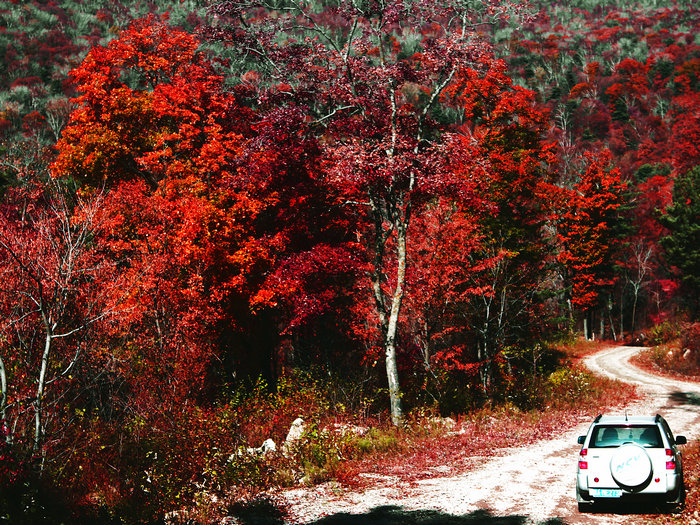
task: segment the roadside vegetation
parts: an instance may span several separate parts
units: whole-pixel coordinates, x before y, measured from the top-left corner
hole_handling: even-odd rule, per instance
[[[636,364],[655,373],[688,380],[700,381],[700,323],[677,322],[673,323],[667,322],[650,329],[647,343],[651,346],[636,356]]]
[[[102,473],[98,464],[80,460],[81,454],[105,440],[98,448],[103,456],[113,454],[105,438],[80,429],[83,445],[76,444],[73,457],[50,475],[55,479],[76,480],[76,484],[50,487],[24,464],[7,456],[3,460],[17,468],[3,472],[4,491],[0,492],[0,521],[21,515],[26,523],[75,523],[151,523],[154,515],[167,516],[171,523],[214,523],[230,513],[250,512],[282,489],[326,483],[335,484],[339,490],[371,483],[373,476],[391,476],[403,482],[464,471],[483,455],[545,439],[601,412],[629,402],[636,394],[631,386],[594,376],[577,365],[577,360],[600,346],[580,340],[554,346],[542,354],[549,367],[513,380],[527,388],[506,387],[499,401],[474,399],[469,411],[441,414],[437,407],[420,407],[408,412],[404,426],[397,428],[385,412],[377,410],[382,393],[354,390],[339,378],[320,381],[307,374],[290,375],[273,386],[261,380],[231,396],[232,401],[221,410],[169,414],[171,431],[155,434],[129,429],[139,436],[121,443],[123,447],[147,447],[150,453],[144,458],[133,452],[131,465],[120,464],[122,471],[129,468],[135,482],[126,497],[117,484],[130,481],[117,478],[96,482]],[[284,448],[291,422],[300,416],[304,421],[304,432]],[[277,449],[265,452],[258,448],[267,438],[274,441]]]

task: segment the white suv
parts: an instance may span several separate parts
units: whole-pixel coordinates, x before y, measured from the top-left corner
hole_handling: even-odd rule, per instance
[[[676,505],[682,505],[685,494],[683,479],[682,455],[677,446],[688,442],[684,436],[674,437],[666,421],[659,414],[654,417],[642,416],[599,416],[592,423],[586,436],[580,436],[578,441],[582,446],[579,457],[576,486],[576,493],[579,511],[588,511],[594,502],[622,500],[638,496],[644,498],[657,497],[665,502]]]

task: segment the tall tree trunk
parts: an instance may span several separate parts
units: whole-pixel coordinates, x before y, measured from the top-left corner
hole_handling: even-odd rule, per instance
[[[636,331],[636,314],[639,292],[639,288],[633,284],[633,292],[634,290],[633,298],[631,327],[631,332],[633,335]]]
[[[614,341],[618,340],[614,323],[614,320],[612,315],[613,305],[613,294],[612,291],[608,297],[607,307],[607,311],[608,319],[612,336]]]
[[[391,419],[394,425],[399,426],[403,423],[403,411],[397,361],[397,354],[396,343],[399,318],[404,291],[407,257],[407,232],[409,221],[410,206],[404,209],[399,205],[393,208],[391,213],[380,205],[377,199],[370,195],[370,206],[373,212],[375,224],[375,241],[374,266],[371,276],[372,287],[381,328],[385,353],[385,363],[390,400]],[[396,232],[397,252],[397,267],[396,280],[390,300],[386,297],[382,288],[383,272],[386,244],[392,232]],[[392,226],[388,229],[384,229],[387,223]]]
[[[42,356],[40,371],[37,388],[35,404],[35,421],[34,444],[34,451],[38,452],[43,442],[44,430],[42,426],[42,418],[43,402],[46,380],[46,375],[48,367],[48,363],[52,340],[52,329],[47,325],[44,350]]]
[[[620,293],[620,315],[619,328],[620,338],[624,340],[624,286],[622,285]]]
[[[7,379],[6,372],[3,361],[0,355],[0,432],[4,432],[4,428],[6,424],[6,416],[7,394]],[[8,440],[10,439],[9,435],[4,435],[5,439]]]
[[[490,394],[491,388],[493,381],[493,372],[491,359],[490,342],[490,315],[493,298],[489,298],[482,294],[485,304],[485,314],[484,325],[482,329],[482,345],[478,345],[478,350],[477,357],[479,362],[483,363],[479,370],[482,386],[486,395]]]
[[[385,360],[387,377],[389,389],[390,402],[390,406],[392,422],[395,426],[401,426],[403,419],[403,409],[402,405],[401,394],[396,357],[396,348],[393,340],[388,339],[385,346]]]
[[[396,339],[399,317],[404,291],[407,256],[407,222],[404,216],[404,220],[397,220],[395,225],[397,232],[397,271],[396,280],[387,327],[385,343],[386,367],[390,398],[392,423],[398,426],[402,424],[403,418],[403,411],[396,355]]]

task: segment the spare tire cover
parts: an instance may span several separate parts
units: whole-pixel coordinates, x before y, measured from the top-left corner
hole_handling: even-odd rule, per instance
[[[616,483],[621,487],[630,490],[639,490],[645,487],[651,479],[653,471],[651,459],[643,448],[635,444],[627,444],[620,447],[611,459],[610,470],[612,476]]]

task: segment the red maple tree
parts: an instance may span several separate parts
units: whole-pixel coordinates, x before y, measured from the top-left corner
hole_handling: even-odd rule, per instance
[[[378,319],[380,344],[384,352],[393,421],[399,425],[403,416],[397,363],[398,331],[408,268],[409,231],[414,207],[426,202],[426,196],[449,192],[467,196],[474,181],[458,176],[446,167],[455,142],[447,141],[448,132],[455,129],[458,120],[448,118],[445,100],[449,87],[488,67],[494,58],[477,30],[495,21],[513,5],[488,3],[476,10],[455,1],[433,6],[396,2],[359,4],[347,1],[319,5],[319,9],[292,3],[281,7],[263,2],[230,2],[222,2],[215,10],[223,23],[212,31],[216,38],[234,43],[248,58],[259,57],[256,71],[245,78],[263,79],[258,84],[260,101],[299,107],[309,114],[313,127],[323,143],[329,163],[327,172],[332,183],[346,195],[347,204],[353,206],[368,229],[358,231],[368,249],[370,282]]]
[[[589,166],[571,190],[564,189],[560,190],[559,199],[560,214],[558,218],[557,229],[561,250],[557,257],[565,271],[565,281],[570,288],[570,300],[573,308],[588,314],[598,304],[602,291],[614,283],[611,268],[612,257],[616,248],[616,240],[612,232],[616,211],[620,204],[625,184],[621,181],[619,171],[615,168],[610,169],[610,154],[607,153],[598,158],[588,155]],[[589,320],[586,316],[583,324],[588,324]]]

